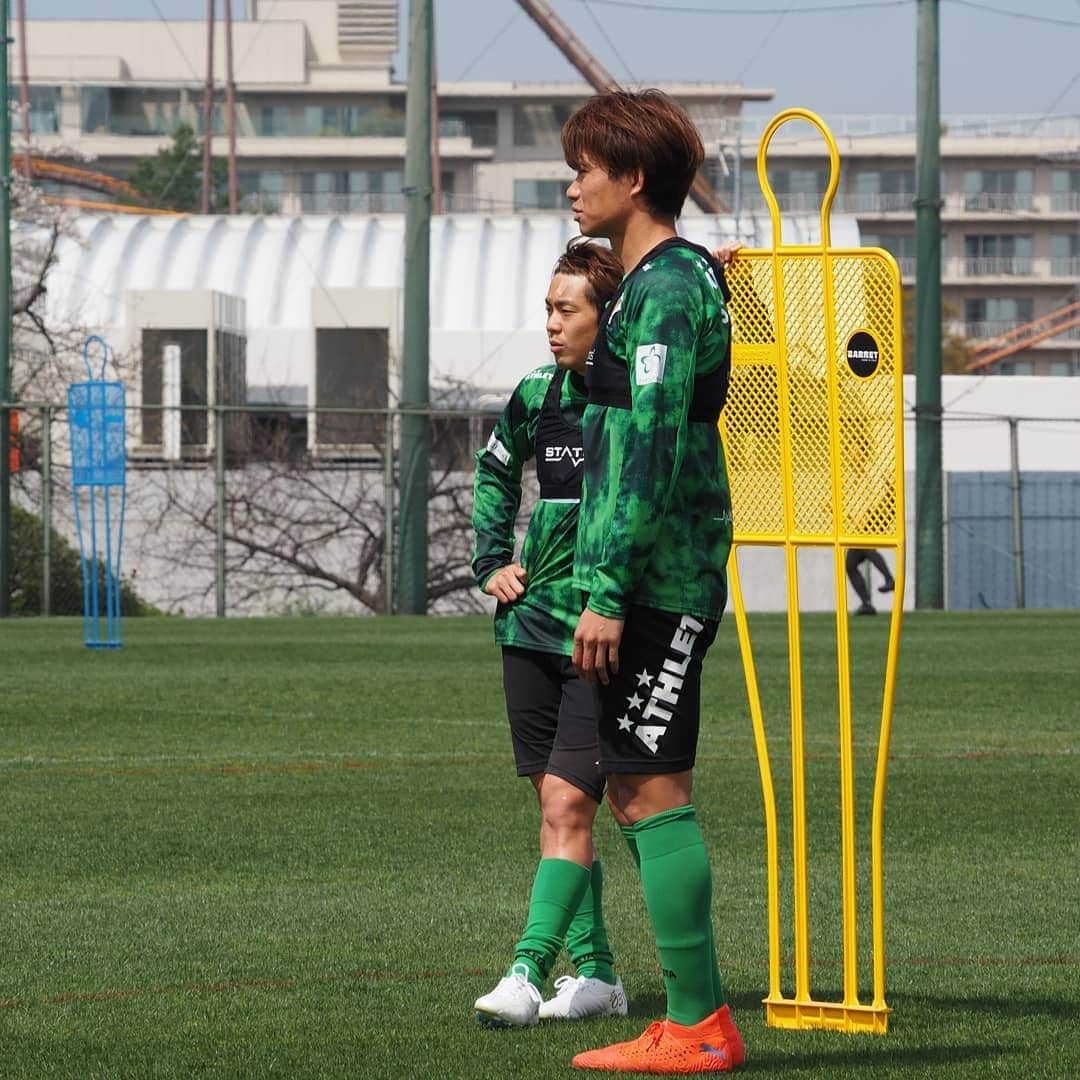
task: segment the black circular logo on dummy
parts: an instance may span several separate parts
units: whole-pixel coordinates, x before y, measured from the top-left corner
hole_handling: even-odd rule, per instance
[[[847,344],[846,353],[847,364],[853,373],[860,378],[866,378],[874,374],[879,364],[879,349],[876,341],[871,334],[865,331],[858,331],[852,335]]]

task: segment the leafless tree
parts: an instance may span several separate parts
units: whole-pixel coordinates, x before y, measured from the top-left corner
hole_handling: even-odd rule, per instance
[[[290,444],[277,428],[267,433],[243,413],[229,418],[228,465],[224,475],[224,559],[229,613],[349,611],[381,614],[386,611],[387,492],[381,419],[367,457],[327,458]],[[212,611],[219,554],[214,467],[208,458],[167,464],[159,460],[130,458],[122,570],[146,600],[169,611]],[[15,400],[64,404],[67,386],[86,377],[82,353],[87,334],[83,327],[50,325],[47,315],[48,284],[62,242],[80,242],[71,213],[45,199],[20,176],[13,177],[15,323]],[[429,609],[436,612],[482,611],[489,603],[475,587],[470,567],[473,451],[486,439],[492,420],[458,418],[433,421],[429,484]],[[23,506],[36,512],[41,503],[40,413],[25,410],[21,438],[24,466],[17,479]],[[65,424],[53,427],[53,526],[73,537]],[[445,386],[435,396],[438,407],[460,407],[475,399],[468,386]],[[137,356],[114,355],[109,375],[132,385],[138,374]],[[138,415],[132,411],[129,429],[137,441]],[[389,491],[392,496],[398,481],[396,462]]]
[[[348,460],[290,453],[280,436],[262,437],[250,426],[242,446],[233,445],[224,479],[224,564],[230,613],[386,612],[387,495],[385,465],[380,446],[365,458]],[[157,580],[171,579],[164,605],[173,610],[207,610],[216,585],[218,523],[212,471],[205,467],[148,470],[140,475],[139,509],[129,504],[129,512],[145,516],[137,533],[144,538],[139,557]],[[428,610],[439,613],[484,611],[489,604],[476,588],[471,570],[472,454],[489,425],[480,417],[433,422],[429,482]],[[399,483],[396,462],[389,495]],[[396,516],[389,525],[396,532]]]

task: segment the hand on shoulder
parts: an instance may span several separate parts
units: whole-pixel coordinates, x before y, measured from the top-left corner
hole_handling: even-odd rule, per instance
[[[736,240],[731,240],[716,248],[712,252],[713,256],[721,265],[725,267],[731,263],[744,245],[740,242]]]

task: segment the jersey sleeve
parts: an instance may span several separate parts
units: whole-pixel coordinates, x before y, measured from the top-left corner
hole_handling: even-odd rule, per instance
[[[534,417],[523,382],[514,391],[486,445],[476,456],[472,523],[475,534],[475,545],[472,566],[477,585],[482,589],[495,571],[513,561],[516,542],[514,527],[521,500],[523,466],[534,454]]]
[[[689,405],[693,395],[698,345],[706,317],[701,286],[680,267],[650,279],[647,274],[624,304],[623,346],[620,351],[628,365],[632,405],[625,427],[621,460],[608,475],[617,490],[608,493],[609,514],[599,562],[595,566],[589,590],[588,608],[606,616],[624,618],[661,530],[686,450]]]

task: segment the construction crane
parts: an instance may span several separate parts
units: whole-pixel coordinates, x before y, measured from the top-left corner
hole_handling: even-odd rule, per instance
[[[48,160],[40,157],[32,157],[30,161],[32,175],[37,178],[50,180],[110,195],[120,196],[138,204],[144,204],[145,200],[141,194],[127,182],[105,174]]]
[[[1056,309],[1044,316],[1021,325],[1003,334],[980,343],[974,350],[974,358],[965,368],[966,373],[980,372],[1038,342],[1080,325],[1080,300]]]
[[[600,92],[620,89],[619,83],[589,51],[585,45],[561,19],[550,5],[543,0],[516,0],[520,8],[533,19],[566,58],[594,89]],[[730,207],[724,202],[703,174],[699,172],[695,178],[689,194],[694,203],[705,212],[715,214],[729,211]]]
[[[176,211],[154,208],[147,205],[144,197],[128,182],[97,172],[48,160],[40,157],[31,157],[30,162],[32,176],[39,179],[48,179],[70,186],[97,192],[116,198],[125,199],[124,203],[113,201],[106,202],[67,197],[44,195],[40,197],[44,203],[101,212],[153,215],[175,215]]]

